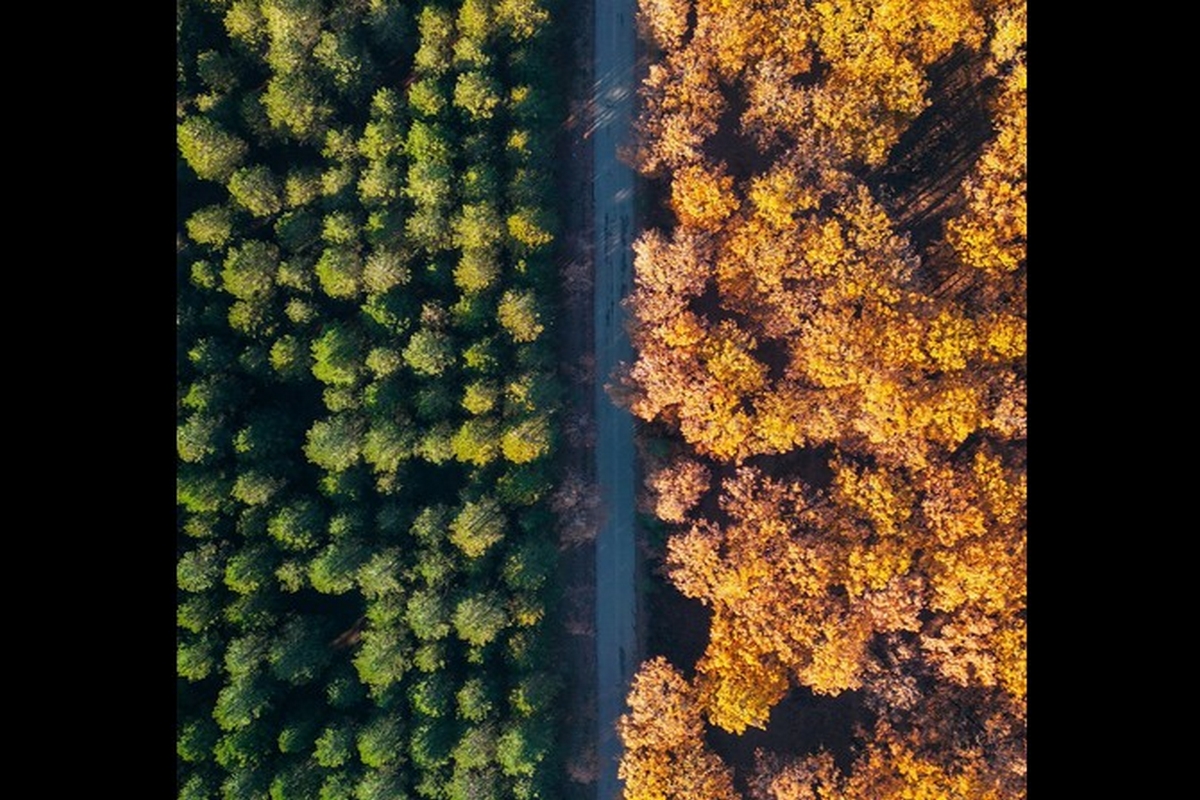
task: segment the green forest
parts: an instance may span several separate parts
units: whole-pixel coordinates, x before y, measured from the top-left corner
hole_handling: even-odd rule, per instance
[[[561,396],[554,343],[556,217],[552,203],[554,137],[564,104],[556,77],[556,0],[177,0],[177,781],[179,798],[551,798],[561,796],[556,705],[564,679],[553,668],[557,549],[549,503]]]

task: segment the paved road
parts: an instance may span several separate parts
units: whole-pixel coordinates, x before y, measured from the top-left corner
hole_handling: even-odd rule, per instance
[[[600,771],[597,786],[597,800],[619,800],[623,789],[616,775],[621,749],[614,725],[624,709],[624,697],[639,660],[635,634],[633,425],[629,413],[614,406],[602,387],[619,361],[632,362],[632,350],[623,326],[624,314],[620,302],[632,284],[633,172],[617,159],[617,148],[628,141],[632,128],[634,49],[634,0],[595,0],[594,58],[593,183],[595,248],[594,315],[596,369],[595,412],[597,426],[596,465],[602,505],[602,525],[596,540],[596,628],[598,699],[598,755]]]

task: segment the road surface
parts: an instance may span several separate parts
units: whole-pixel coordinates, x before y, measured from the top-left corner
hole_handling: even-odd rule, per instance
[[[620,800],[623,788],[616,775],[621,749],[614,725],[624,710],[625,695],[638,661],[635,630],[634,456],[631,415],[613,404],[603,389],[618,362],[632,362],[632,350],[624,328],[624,311],[620,303],[632,283],[633,171],[618,160],[617,151],[631,137],[634,90],[634,0],[595,0],[593,127],[594,273],[596,469],[601,498],[601,527],[596,538],[596,630],[598,701],[598,763],[597,800]]]

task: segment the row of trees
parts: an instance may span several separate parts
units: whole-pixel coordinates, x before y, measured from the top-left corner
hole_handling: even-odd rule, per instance
[[[339,3],[320,0],[192,0],[178,6],[179,267],[178,322],[178,784],[181,797],[426,798],[555,797],[560,785],[554,700],[562,679],[551,668],[556,552],[549,504],[559,394],[554,374],[551,253],[555,232],[548,157],[561,107],[554,75],[554,4],[535,0]]]
[[[643,89],[636,158],[644,175],[662,180],[674,226],[647,232],[635,245],[635,289],[629,300],[637,358],[626,375],[632,413],[678,432],[674,454],[653,465],[647,480],[648,501],[672,530],[662,566],[676,588],[712,609],[708,645],[690,681],[663,659],[644,663],[630,695],[631,713],[621,723],[627,798],[735,798],[731,769],[704,745],[703,721],[733,733],[765,725],[773,707],[796,686],[824,695],[860,690],[878,722],[844,773],[828,754],[763,754],[743,776],[754,798],[1023,797],[1025,708],[1025,5],[1019,0],[907,0],[900,3],[642,0],[641,31],[656,49]],[[968,100],[987,108],[986,136],[971,146],[963,179],[945,180],[950,164],[925,162],[926,172],[896,179],[902,143],[916,121],[939,118]],[[812,453],[827,453],[822,469],[801,472],[796,466]],[[918,235],[913,207],[932,208]]]

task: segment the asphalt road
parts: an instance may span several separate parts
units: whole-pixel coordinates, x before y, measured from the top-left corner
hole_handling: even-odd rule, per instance
[[[635,618],[634,457],[631,415],[613,404],[603,389],[619,361],[632,362],[632,350],[624,326],[624,310],[620,304],[632,283],[633,171],[618,160],[617,149],[631,137],[634,90],[634,0],[595,0],[593,126],[593,182],[595,253],[594,292],[596,381],[595,396],[597,478],[601,494],[602,522],[596,541],[596,633],[598,696],[598,763],[597,800],[619,800],[623,790],[616,771],[622,749],[614,725],[625,709],[625,695],[641,654],[636,652]]]

